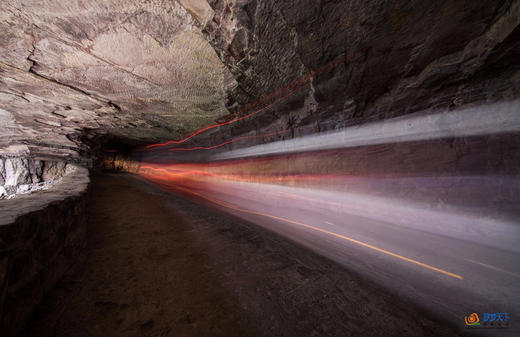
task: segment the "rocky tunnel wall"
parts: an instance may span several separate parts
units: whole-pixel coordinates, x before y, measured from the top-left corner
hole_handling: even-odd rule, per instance
[[[202,31],[217,53],[233,74],[236,80],[228,89],[228,109],[234,116],[245,115],[271,103],[276,97],[288,96],[259,115],[224,128],[215,137],[223,140],[249,133],[263,134],[278,130],[284,134],[266,137],[266,142],[388,119],[428,109],[457,109],[466,105],[490,103],[518,98],[520,94],[518,57],[519,45],[520,3],[516,1],[439,1],[427,3],[423,1],[313,1],[199,0],[195,1],[179,1],[200,23]],[[207,141],[211,145],[217,142]]]
[[[35,191],[49,188],[63,177],[72,167],[63,161],[49,160],[42,160],[18,157],[0,157],[0,198],[11,198],[21,194],[30,193]]]
[[[423,1],[331,1],[181,0],[131,3],[124,0],[106,7],[106,1],[72,4],[51,0],[46,11],[37,3],[23,7],[7,2],[0,4],[6,16],[1,25],[9,35],[1,42],[0,81],[2,85],[0,119],[5,129],[0,136],[0,150],[21,142],[32,155],[56,155],[70,162],[92,154],[93,148],[78,136],[86,130],[91,134],[113,134],[146,144],[180,137],[208,124],[246,114],[271,102],[263,99],[302,78],[309,78],[290,98],[258,115],[217,131],[189,146],[212,145],[238,135],[283,132],[279,135],[249,140],[247,145],[294,137],[398,116],[425,109],[444,108],[448,110],[477,102],[493,102],[518,98],[520,91],[520,68],[518,64],[520,8],[518,1],[440,1],[427,4]],[[55,161],[30,160],[25,157],[0,158],[0,198],[13,198],[0,202],[0,209],[5,216],[0,221],[0,323],[8,336],[15,334],[46,292],[72,263],[84,244],[87,208],[86,197],[88,179],[86,170]],[[139,164],[120,154],[106,154],[104,168],[113,171],[137,172]],[[303,156],[279,162],[263,172],[270,174],[304,174],[298,164],[311,161]],[[437,149],[433,153],[458,164],[468,146],[463,139],[443,153]],[[320,161],[315,158],[307,168],[319,173],[325,163],[352,173],[341,158],[328,157]],[[254,166],[242,163],[217,173],[252,175]],[[336,65],[316,76],[308,76],[330,63]],[[394,147],[388,153],[405,151],[403,147]],[[130,57],[129,47],[141,57]],[[491,151],[496,147],[485,145]]]
[[[55,164],[39,171],[49,175],[52,167],[58,172],[66,166],[68,172],[48,190],[40,190],[30,194],[23,194],[1,202],[0,209],[2,216],[0,220],[0,317],[1,335],[8,337],[16,335],[30,316],[34,308],[39,304],[46,293],[78,259],[86,243],[87,207],[87,192],[89,181],[88,170],[80,166]],[[26,159],[17,162],[25,169]],[[3,165],[14,165],[8,159]]]

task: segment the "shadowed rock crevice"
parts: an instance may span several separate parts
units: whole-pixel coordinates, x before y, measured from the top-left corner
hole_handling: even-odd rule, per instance
[[[117,111],[121,112],[121,109],[122,108],[110,101],[106,101],[99,97],[95,95],[81,89],[65,83],[62,83],[54,79],[46,77],[40,74],[32,68],[36,65],[36,62],[31,60],[33,64],[29,70],[28,72],[29,72],[43,79],[66,87],[97,100],[98,100],[102,103],[107,105],[113,108]],[[60,117],[60,114],[56,116]]]

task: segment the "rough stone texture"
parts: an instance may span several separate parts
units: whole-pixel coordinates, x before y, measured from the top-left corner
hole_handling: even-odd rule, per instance
[[[85,244],[86,224],[86,192],[89,181],[87,169],[76,167],[50,190],[40,191],[13,199],[0,202],[0,269],[0,324],[3,336],[14,336],[22,327],[35,307],[42,299],[46,291],[52,287],[77,259]]]
[[[175,137],[207,124],[226,113],[224,89],[227,71],[210,46],[203,37],[190,15],[176,1],[129,1],[125,0],[99,1],[24,1],[11,0],[0,3],[0,28],[3,32],[0,41],[0,118],[7,131],[0,136],[0,151],[11,154],[52,155],[71,160],[76,159],[87,150],[80,135],[87,130],[97,133],[110,133],[130,140],[150,142]]]
[[[304,133],[332,129],[373,120],[388,118],[425,109],[451,108],[466,104],[472,104],[509,99],[520,96],[520,1],[487,1],[454,0],[432,1],[347,1],[207,0],[214,12],[212,21],[202,22],[205,35],[235,76],[238,84],[229,94],[229,105],[232,110],[257,100],[324,66],[329,68],[302,84],[302,88],[290,98],[259,116],[253,122],[239,123],[231,133],[238,134],[271,124],[271,130],[302,129],[306,125],[314,125],[314,129],[305,129]]]
[[[55,183],[70,171],[74,167],[62,161],[53,161],[35,160],[24,158],[4,158],[0,157],[0,199],[5,198],[13,197],[18,194],[29,193],[38,190],[50,188]]]
[[[275,130],[289,130],[286,134],[251,141],[247,143],[286,138],[409,113],[426,109],[451,108],[463,105],[511,99],[520,96],[519,34],[520,4],[518,0],[500,1],[443,0],[434,2],[390,0],[354,1],[199,0],[109,1],[30,1],[8,0],[0,5],[0,27],[4,33],[0,40],[0,120],[5,129],[0,138],[0,151],[13,156],[33,155],[58,157],[78,162],[89,153],[91,144],[84,137],[105,133],[139,144],[175,138],[218,120],[224,121],[267,104],[270,100],[254,103],[304,77],[290,97],[254,117],[195,139],[209,144],[239,134],[252,134]]]
[[[218,120],[225,121],[269,103],[272,99],[252,104],[310,74],[320,71],[294,86],[295,93],[279,104],[251,118],[194,139],[204,145],[239,134],[249,135],[274,130],[289,130],[282,135],[252,140],[241,144],[266,141],[393,117],[421,110],[450,109],[464,105],[520,98],[520,0],[441,0],[437,1],[405,0],[138,0],[71,0],[4,0],[0,4],[0,154],[7,159],[0,160],[0,196],[20,192],[60,176],[65,167],[55,166],[46,173],[47,163],[62,161],[91,165],[93,153],[103,146],[103,135],[123,139],[135,145],[175,138]],[[81,246],[84,232],[84,191],[89,179],[82,171],[67,175],[50,190],[0,202],[0,324],[8,327],[7,335],[16,332],[45,291],[59,278]],[[132,171],[137,166],[116,154],[108,163],[112,170]]]

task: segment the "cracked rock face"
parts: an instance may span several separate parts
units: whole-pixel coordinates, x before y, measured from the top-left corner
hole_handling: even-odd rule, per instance
[[[205,35],[237,79],[237,86],[230,91],[230,109],[255,101],[328,64],[331,68],[312,78],[284,104],[279,104],[263,118],[258,118],[257,128],[271,124],[271,129],[292,129],[303,130],[305,126],[315,125],[313,132],[337,128],[368,121],[389,118],[425,109],[450,109],[461,105],[487,103],[520,97],[520,2],[496,0],[486,1],[454,0],[430,1],[361,0],[347,1],[208,0],[207,3],[213,11],[211,20],[206,19],[202,10],[199,15]],[[235,134],[250,129],[250,125],[237,125]]]
[[[450,109],[465,105],[496,102],[520,97],[520,2],[516,0],[446,0],[427,2],[420,0],[340,0],[336,1],[294,0],[153,0],[35,1],[5,0],[0,5],[0,118],[5,131],[0,134],[0,152],[7,156],[47,158],[79,162],[92,151],[91,144],[99,134],[109,134],[137,145],[177,138],[208,124],[251,112],[246,107],[310,74],[316,74],[299,83],[296,91],[284,100],[254,117],[198,137],[196,142],[211,143],[241,134],[248,135],[277,131],[290,132],[250,142],[261,142],[343,127],[425,110]]]
[[[151,142],[175,137],[207,124],[225,113],[225,82],[230,79],[229,73],[205,39],[189,13],[175,1],[158,0],[154,1],[102,0],[84,2],[80,1],[27,1],[7,0],[0,4],[0,119],[7,128],[0,136],[0,148],[5,155],[51,156],[74,161],[86,150],[79,135],[87,130],[97,134],[108,133],[131,140]]]
[[[7,198],[11,198],[17,195],[29,193],[39,190],[48,189],[69,172],[69,165],[62,161],[53,161],[33,160],[25,158],[0,158],[0,199]]]

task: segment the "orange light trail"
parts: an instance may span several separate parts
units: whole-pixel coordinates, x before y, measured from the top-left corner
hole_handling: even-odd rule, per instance
[[[288,223],[309,229],[335,237],[361,246],[378,252],[416,265],[457,279],[462,280],[462,276],[428,264],[415,260],[393,252],[383,249],[377,247],[362,241],[324,229],[301,222],[282,217],[281,217],[266,213],[242,208],[230,203],[209,197],[203,194],[184,187],[178,186],[168,186],[166,187],[171,188],[191,194],[223,207],[243,213],[260,216]],[[174,176],[174,174],[163,169],[154,169],[156,170],[165,172]],[[145,168],[152,168],[150,167],[142,167]]]
[[[172,173],[172,169],[158,168],[146,165],[142,165],[140,169],[149,169],[153,171],[165,173],[167,175],[172,177],[189,176],[189,175],[196,176],[203,176],[234,181],[249,182],[268,182],[281,181],[304,180],[320,180],[329,178],[343,178],[346,177],[342,175],[322,174],[296,174],[272,177],[264,176],[258,176],[231,174],[222,174],[210,172],[202,170],[191,170],[173,169],[173,171],[178,171]],[[320,199],[315,202],[324,203]]]

